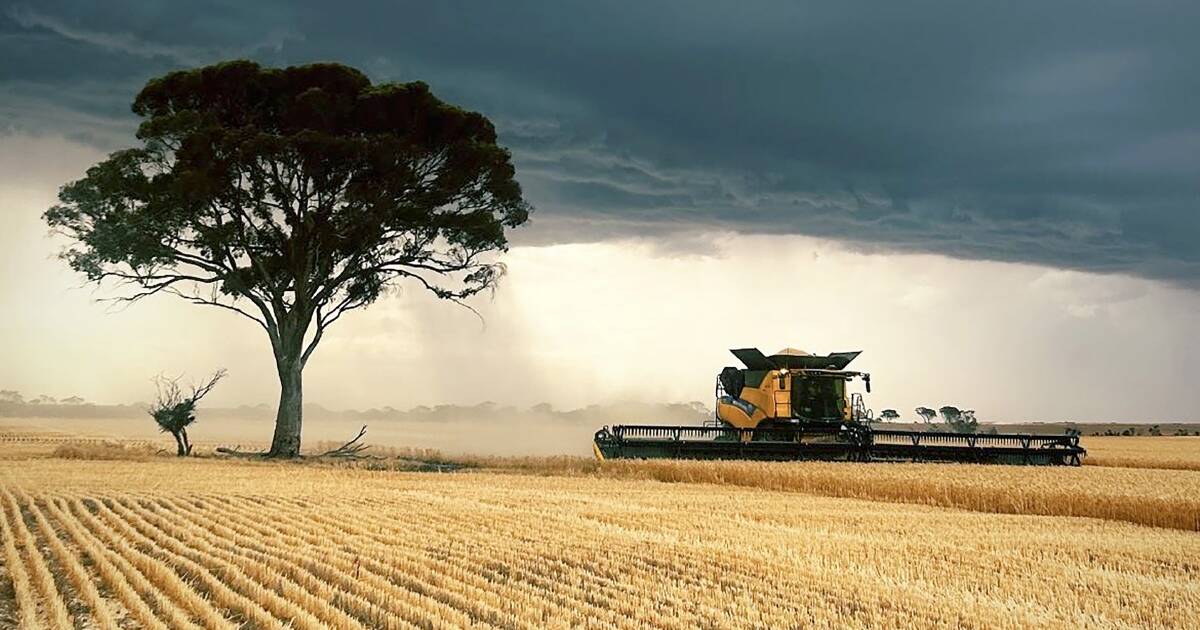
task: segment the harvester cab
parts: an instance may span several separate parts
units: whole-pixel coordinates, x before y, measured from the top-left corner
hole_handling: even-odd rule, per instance
[[[861,378],[869,392],[870,374],[843,369],[861,352],[843,352],[820,356],[788,347],[769,357],[754,348],[731,350],[745,368],[725,367],[718,376],[716,388],[715,419],[722,425],[741,429],[834,426],[852,422],[871,422],[870,413],[865,407],[861,394],[848,394],[848,383],[854,379]]]
[[[879,429],[872,426],[873,416],[859,392],[850,392],[849,383],[861,378],[866,392],[870,393],[870,374],[844,369],[861,353],[857,351],[818,355],[788,347],[768,357],[755,347],[730,350],[745,367],[724,367],[717,376],[714,420],[702,426],[624,425],[602,428],[594,435],[593,450],[598,458],[644,458],[891,461],[940,461],[1017,464],[1079,465],[1085,453],[1076,435],[987,434]]]

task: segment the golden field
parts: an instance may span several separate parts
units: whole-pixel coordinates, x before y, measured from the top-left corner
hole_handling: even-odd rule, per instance
[[[1091,436],[1082,439],[1082,443],[1088,450],[1087,465],[1142,468],[1155,468],[1200,471],[1200,436],[1147,437],[1143,436]]]
[[[1189,627],[1200,614],[1200,533],[1196,533],[1200,476],[1198,471],[1102,467],[1051,468],[918,464],[620,462],[510,460],[507,469],[435,473],[376,471],[336,466],[155,457],[135,447],[132,461],[96,461],[36,455],[0,458],[0,559],[0,627],[53,628],[495,628],[590,627],[652,628],[809,627]]]
[[[1082,516],[1200,532],[1200,472],[1193,471],[1100,467],[1035,467],[897,463],[869,465],[837,462],[714,462],[655,460],[605,462],[601,474],[627,478],[744,486],[825,496],[933,505],[985,512],[1055,516]]]

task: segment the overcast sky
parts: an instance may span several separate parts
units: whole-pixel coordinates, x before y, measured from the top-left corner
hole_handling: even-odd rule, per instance
[[[486,327],[470,314],[406,290],[338,323],[307,369],[306,399],[335,407],[478,402],[574,406],[620,398],[708,402],[715,372],[733,362],[726,348],[796,346],[822,352],[862,348],[861,367],[874,371],[873,408],[959,403],[987,419],[1197,419],[1200,309],[1200,39],[1200,5],[1193,2],[667,2],[186,3],[41,1],[0,5],[0,388],[110,400],[144,399],[149,377],[161,371],[199,373],[224,364],[232,374],[212,400],[258,403],[277,397],[265,336],[231,315],[160,299],[111,314],[53,255],[58,248],[39,219],[61,185],[133,138],[129,102],[146,80],[168,71],[243,56],[275,66],[329,60],[355,65],[377,82],[425,80],[442,98],[482,112],[495,122],[536,212],[505,259],[511,271],[493,301],[479,299]]]

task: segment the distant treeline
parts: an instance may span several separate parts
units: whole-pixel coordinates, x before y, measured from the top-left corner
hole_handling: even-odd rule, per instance
[[[627,402],[600,404],[569,410],[561,410],[544,403],[528,407],[505,406],[486,402],[474,405],[417,406],[403,411],[389,406],[361,410],[332,410],[313,403],[304,406],[305,417],[313,420],[340,419],[366,422],[379,421],[428,422],[433,423],[453,421],[502,421],[518,419],[533,419],[600,426],[615,423],[638,424],[699,425],[713,418],[713,411],[701,402],[659,404]],[[1200,435],[1200,424],[1193,422],[1092,422],[1058,421],[1054,422],[996,422],[980,423],[979,432],[1058,433],[1073,430],[1085,435]],[[108,405],[93,404],[74,397],[52,402],[46,397],[32,400],[14,399],[9,391],[0,390],[0,417],[30,417],[86,419],[125,419],[146,417],[148,403]],[[275,407],[266,403],[253,406],[200,408],[200,418],[206,417],[270,422],[275,418]],[[929,430],[929,425],[900,422],[881,425],[890,428]]]
[[[1029,422],[996,422],[980,423],[978,433],[1056,434],[1074,431],[1084,436],[1200,436],[1200,423],[1192,422],[1081,422],[1069,421]],[[920,431],[928,430],[930,425],[918,423],[883,423],[875,426],[898,429]]]
[[[90,403],[71,404],[16,402],[0,401],[0,417],[35,417],[58,418],[86,418],[109,419],[127,418],[145,415],[147,406],[143,404],[125,405],[98,405]]]
[[[571,410],[559,410],[545,403],[526,408],[498,405],[486,402],[475,405],[456,405],[420,406],[405,410],[388,407],[359,410],[332,410],[313,404],[304,405],[304,417],[312,419],[341,419],[371,421],[439,422],[469,420],[476,421],[505,420],[517,417],[576,423],[606,423],[614,421],[630,423],[698,425],[712,418],[712,411],[700,402],[681,404],[659,404],[624,402],[589,406]],[[118,405],[103,405],[88,403],[73,404],[5,401],[0,400],[0,417],[25,417],[95,419],[133,418],[144,416],[149,408],[145,403]],[[276,413],[272,406],[262,404],[255,406],[242,406],[230,408],[202,408],[199,416],[253,420],[272,420]]]

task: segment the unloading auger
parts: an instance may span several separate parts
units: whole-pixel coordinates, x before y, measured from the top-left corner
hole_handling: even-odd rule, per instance
[[[593,448],[598,459],[645,458],[784,460],[921,461],[1078,466],[1086,453],[1077,435],[990,434],[877,429],[860,393],[847,393],[849,382],[860,378],[870,393],[870,374],[845,369],[861,352],[841,352],[820,356],[789,348],[767,357],[755,348],[730,350],[746,367],[725,367],[716,380],[716,409],[714,419],[702,426],[620,425],[602,428],[595,434]]]

